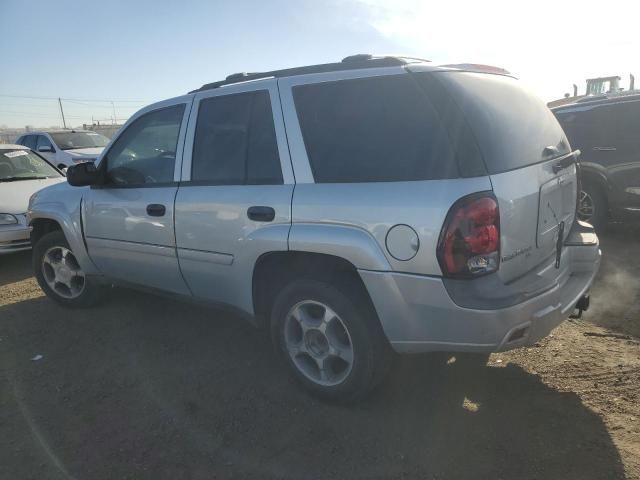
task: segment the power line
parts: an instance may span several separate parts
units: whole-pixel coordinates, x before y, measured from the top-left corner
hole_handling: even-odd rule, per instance
[[[67,101],[86,102],[96,102],[109,103],[113,102],[132,103],[149,103],[154,101],[152,100],[146,100],[138,99],[140,100],[128,99],[109,99],[71,98],[60,97],[63,100]],[[15,95],[0,94],[0,97],[11,98],[35,99],[40,100],[57,100],[59,97],[37,96]]]
[[[0,110],[0,113],[16,115],[25,116],[49,117],[54,117],[59,118],[61,114],[57,113],[40,113],[22,112],[16,111]],[[88,119],[89,115],[82,116],[72,115],[65,115],[66,118],[81,119]]]

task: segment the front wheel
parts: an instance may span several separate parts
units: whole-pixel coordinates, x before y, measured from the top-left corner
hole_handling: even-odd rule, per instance
[[[352,402],[363,398],[381,381],[389,363],[390,349],[374,310],[357,286],[338,289],[330,284],[313,280],[303,280],[292,283],[277,296],[272,314],[272,336],[277,349],[297,381],[311,393],[326,400]]]
[[[38,240],[33,251],[33,266],[35,276],[40,286],[48,297],[64,305],[74,307],[84,307],[94,305],[100,298],[100,287],[87,277],[81,268],[64,235],[61,231],[54,231],[46,234]]]

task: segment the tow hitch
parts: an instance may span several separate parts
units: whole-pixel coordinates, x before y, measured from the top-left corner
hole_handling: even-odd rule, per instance
[[[589,309],[590,301],[590,297],[588,294],[584,294],[578,301],[575,306],[575,310],[573,314],[571,314],[569,318],[574,319],[581,319],[583,311],[587,311]]]

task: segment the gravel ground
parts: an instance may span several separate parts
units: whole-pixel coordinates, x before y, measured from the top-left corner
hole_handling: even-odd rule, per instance
[[[640,479],[640,227],[616,227],[602,237],[604,264],[593,294],[593,307],[584,320],[566,322],[548,338],[531,348],[491,356],[488,366],[475,366],[428,355],[399,359],[381,389],[369,400],[352,408],[319,403],[296,388],[273,356],[267,336],[226,313],[155,296],[115,289],[103,306],[89,310],[67,310],[45,298],[30,275],[30,254],[0,257],[0,479],[198,479],[225,478],[356,479],[362,478],[433,479]]]

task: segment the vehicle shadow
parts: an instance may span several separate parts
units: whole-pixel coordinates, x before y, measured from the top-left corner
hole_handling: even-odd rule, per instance
[[[12,254],[0,255],[0,287],[13,283],[27,279],[33,275],[31,260],[31,251],[25,251]]]
[[[354,407],[321,403],[294,386],[273,353],[266,333],[254,329],[232,315],[153,296],[116,290],[110,303],[91,310],[66,310],[43,297],[0,307],[0,357],[5,375],[0,377],[1,411],[0,463],[13,478],[33,477],[118,478],[248,478],[333,479],[398,478],[609,479],[624,478],[620,456],[600,417],[583,405],[576,394],[556,391],[515,364],[498,367],[464,367],[423,356],[400,359],[385,382],[371,398]],[[39,362],[30,360],[38,353],[44,356]]]

